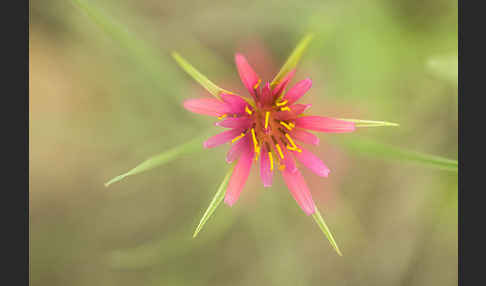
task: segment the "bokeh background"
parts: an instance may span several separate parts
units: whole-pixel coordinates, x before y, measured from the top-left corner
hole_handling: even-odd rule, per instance
[[[30,0],[30,285],[443,285],[457,285],[457,171],[443,170],[431,165],[368,151],[382,145],[457,160],[457,1],[446,0],[296,1],[219,1],[114,0],[96,1]],[[104,183],[150,157],[198,137],[216,133],[214,119],[189,113],[181,107],[184,99],[204,95],[205,91],[180,69],[169,55],[175,49],[218,85],[231,90],[242,91],[233,61],[234,52],[243,52],[261,76],[271,80],[301,37],[311,30],[316,36],[303,57],[294,81],[311,76],[314,84],[304,101],[313,104],[311,114],[397,122],[401,127],[364,128],[350,134],[320,134],[321,145],[313,149],[332,170],[329,178],[320,178],[304,170],[315,201],[345,255],[338,257],[313,220],[301,211],[278,175],[272,188],[264,190],[254,167],[238,204],[231,208],[222,204],[195,240],[191,235],[229,167],[224,160],[228,146],[206,150],[201,148],[160,167],[104,188]]]

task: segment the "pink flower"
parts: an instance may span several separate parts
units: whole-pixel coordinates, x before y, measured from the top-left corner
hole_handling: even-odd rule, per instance
[[[184,102],[184,107],[192,112],[216,117],[220,120],[215,125],[228,129],[204,141],[204,147],[211,148],[227,143],[232,144],[225,159],[229,163],[237,161],[227,187],[224,202],[231,206],[237,201],[243,189],[252,165],[259,160],[260,174],[264,187],[268,187],[272,185],[274,171],[279,170],[294,199],[307,215],[315,213],[315,205],[308,187],[296,165],[304,166],[321,177],[328,177],[330,169],[316,156],[304,148],[302,144],[319,145],[319,139],[307,130],[322,132],[338,133],[351,132],[355,131],[355,123],[348,121],[318,116],[308,116],[304,114],[312,105],[297,103],[312,86],[312,81],[308,78],[300,81],[284,92],[295,73],[293,69],[278,81],[273,83],[263,81],[251,67],[244,56],[236,53],[235,59],[239,75],[249,94],[245,97],[227,92],[220,93],[220,99],[212,98],[189,99]]]

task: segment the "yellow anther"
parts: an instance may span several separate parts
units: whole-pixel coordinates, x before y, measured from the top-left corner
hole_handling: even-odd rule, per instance
[[[248,107],[248,105],[245,106],[245,110],[250,116],[252,113],[252,112]]]
[[[287,149],[288,149],[292,151],[296,151],[300,153],[301,152],[303,151],[297,147],[289,146],[291,145],[286,145]]]
[[[220,120],[228,116],[226,115],[228,114],[224,114],[218,117],[219,120],[220,118]]]
[[[279,154],[282,160],[283,158],[284,160],[284,156],[280,147],[279,144],[276,144],[276,147]]]
[[[276,106],[284,106],[286,103],[287,105],[287,102],[289,101],[285,100],[281,102],[276,102]]]
[[[292,128],[296,127],[294,126],[296,125],[292,122],[288,123],[288,125]]]
[[[289,142],[292,146],[292,147],[297,149],[297,147],[288,133],[286,133],[285,136],[288,140]]]
[[[274,167],[273,159],[272,154],[272,152],[268,152],[268,154],[270,162],[270,170],[273,171]]]
[[[268,127],[269,118],[270,112],[267,111],[265,117],[265,129],[269,128]]]
[[[252,87],[255,89],[257,89],[261,82],[261,79],[259,79],[257,83]]]
[[[291,111],[291,109],[287,106],[283,107],[279,110],[284,111]]]
[[[259,151],[258,141],[257,141],[255,133],[254,128],[251,129],[252,137],[254,145],[255,152],[258,153]]]
[[[241,134],[233,139],[232,140],[231,142],[233,143],[245,136],[245,135],[246,134],[242,133]]]
[[[292,130],[292,127],[288,124],[283,121],[280,121],[281,126],[282,125],[289,130]]]

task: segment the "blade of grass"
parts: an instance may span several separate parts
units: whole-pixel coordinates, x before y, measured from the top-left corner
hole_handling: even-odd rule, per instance
[[[364,154],[372,156],[375,156],[392,159],[399,161],[407,161],[435,168],[454,172],[458,172],[458,164],[457,160],[453,160],[434,155],[427,154],[409,150],[377,142],[373,140],[365,138],[358,138],[354,137],[353,139],[342,140],[343,146],[350,148],[350,150],[354,151],[358,154]]]
[[[195,68],[186,60],[180,56],[177,52],[172,52],[172,56],[181,67],[185,71],[200,84],[210,93],[218,99],[221,99],[220,96],[221,93],[225,93],[234,94],[231,92],[223,89],[211,82],[207,77],[202,74]]]
[[[348,119],[336,118],[339,120],[347,121],[352,122],[359,123],[354,125],[356,126],[354,127],[373,127],[392,126],[399,126],[399,124],[390,122],[382,121],[363,120],[357,119]]]
[[[271,83],[272,86],[276,85],[287,73],[296,67],[306,49],[313,37],[313,34],[307,34],[298,44],[294,50],[292,52],[280,70]]]
[[[186,143],[168,150],[152,157],[146,160],[129,171],[125,173],[115,177],[109,181],[105,183],[105,187],[107,187],[114,183],[122,180],[127,177],[144,172],[148,171],[152,169],[163,165],[174,160],[175,159],[180,156],[190,154],[190,153],[203,150],[202,143],[202,137],[198,137]]]
[[[342,256],[342,254],[332,234],[321,215],[316,206],[315,208],[315,212],[312,216],[319,227],[329,241],[331,245],[340,256]]]
[[[233,171],[235,164],[232,164],[231,167],[226,174],[222,182],[217,191],[210,204],[206,210],[197,227],[193,234],[193,238],[195,238],[202,229],[205,224],[215,211],[224,198],[226,191],[226,187],[228,183],[230,177]]]
[[[171,103],[180,106],[179,96],[174,84],[177,80],[175,72],[168,71],[172,66],[166,57],[161,57],[160,52],[149,45],[147,45],[147,41],[138,38],[136,34],[130,31],[130,29],[117,21],[112,16],[108,15],[98,6],[92,0],[91,2],[79,0],[71,0],[74,6],[78,8],[82,11],[103,31],[115,41],[117,45],[127,50],[127,54],[135,64],[140,65],[142,71],[152,80],[148,81],[165,94],[172,95],[167,98]]]

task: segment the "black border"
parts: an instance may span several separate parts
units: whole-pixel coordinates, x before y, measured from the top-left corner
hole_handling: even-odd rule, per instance
[[[2,48],[2,95],[1,93],[3,111],[1,117],[3,154],[2,161],[2,204],[0,208],[2,221],[2,260],[5,265],[2,272],[2,284],[29,285],[29,170],[29,22],[30,18],[29,1],[9,1],[4,3],[0,20],[0,26],[2,30],[2,38],[0,47]]]

